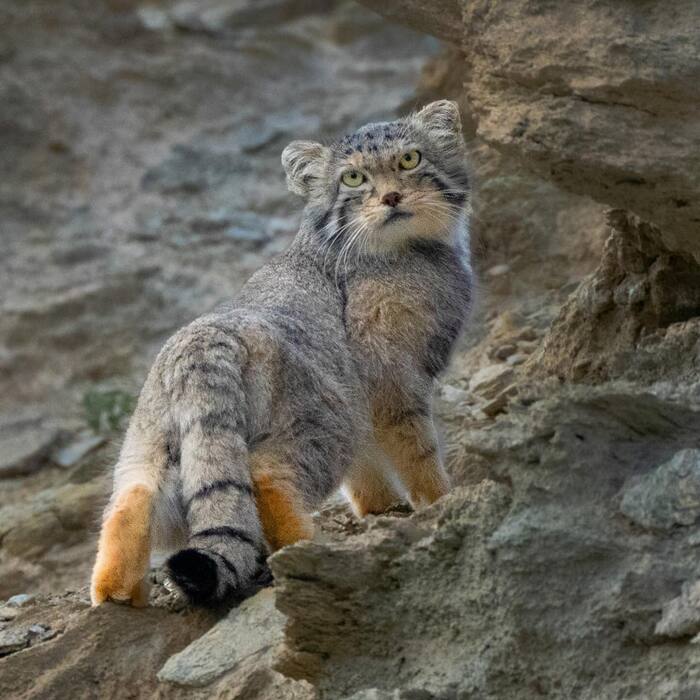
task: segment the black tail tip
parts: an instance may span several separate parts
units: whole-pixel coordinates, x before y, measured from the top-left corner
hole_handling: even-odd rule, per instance
[[[165,568],[166,574],[185,596],[189,602],[195,605],[208,607],[217,604],[218,575],[217,566],[213,558],[201,551],[194,549],[188,548],[179,551],[170,557],[166,563]]]

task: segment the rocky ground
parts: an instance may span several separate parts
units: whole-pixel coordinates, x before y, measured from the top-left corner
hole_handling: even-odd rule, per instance
[[[700,17],[696,3],[577,3],[362,0],[389,22],[353,4],[287,0],[142,3],[128,0],[0,3],[0,142],[0,211],[2,226],[0,345],[0,601],[0,696],[16,698],[95,697],[308,698],[368,700],[700,698],[700,267],[699,162]],[[454,492],[420,514],[401,510],[358,522],[336,498],[318,514],[316,539],[281,551],[271,559],[276,583],[229,612],[203,613],[186,609],[161,586],[156,566],[150,608],[88,607],[86,588],[99,515],[120,427],[156,348],[173,329],[235,291],[253,269],[288,243],[298,219],[298,203],[285,193],[278,154],[289,139],[334,133],[437,96],[459,100],[474,164],[474,250],[481,282],[479,309],[436,399]],[[399,21],[431,33],[446,43],[398,26]]]

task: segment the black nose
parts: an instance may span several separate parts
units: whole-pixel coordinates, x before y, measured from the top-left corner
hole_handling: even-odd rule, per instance
[[[382,203],[388,206],[392,207],[396,207],[400,203],[402,199],[402,195],[398,192],[393,191],[386,194],[382,197]]]

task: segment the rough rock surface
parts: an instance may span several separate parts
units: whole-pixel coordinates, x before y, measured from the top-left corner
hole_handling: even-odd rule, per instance
[[[0,698],[70,697],[373,700],[475,699],[690,700],[700,697],[699,488],[700,415],[700,281],[697,3],[516,2],[361,0],[390,17],[451,42],[439,56],[434,40],[388,24],[356,5],[339,2],[205,0],[10,3],[0,1],[0,110],[0,214],[3,220],[0,333],[0,477],[0,638]],[[190,612],[164,590],[155,566],[150,609],[88,608],[85,589],[118,426],[159,344],[174,328],[235,291],[254,268],[286,245],[295,227],[298,204],[285,194],[278,153],[288,139],[337,132],[430,98],[458,98],[475,168],[473,248],[481,284],[477,314],[435,398],[454,492],[416,515],[400,504],[384,516],[357,521],[337,498],[316,515],[317,537],[277,553],[271,560],[277,583],[230,612]],[[103,388],[127,399],[105,407],[79,397]]]
[[[463,91],[479,137],[506,153],[515,156],[551,180],[576,193],[587,194],[609,205],[630,211],[659,228],[661,239],[670,250],[691,252],[700,259],[700,240],[697,235],[700,218],[700,126],[696,117],[700,102],[700,63],[696,42],[700,21],[700,8],[694,0],[680,0],[670,10],[666,3],[653,1],[637,5],[568,0],[554,4],[541,0],[523,0],[495,5],[487,0],[439,0],[423,6],[425,30],[455,41],[461,48],[462,64],[454,67],[465,79]],[[389,17],[411,23],[417,15],[412,0],[362,0],[367,5]],[[455,17],[461,17],[461,36],[454,31]]]

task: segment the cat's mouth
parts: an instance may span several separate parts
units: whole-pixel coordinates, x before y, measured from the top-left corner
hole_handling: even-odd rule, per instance
[[[406,211],[396,209],[392,209],[387,215],[382,225],[386,225],[394,222],[400,220],[413,217],[413,213]]]

